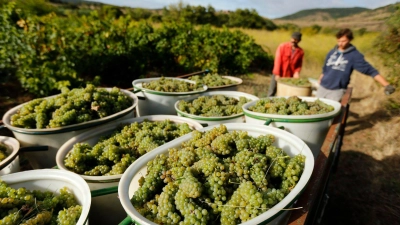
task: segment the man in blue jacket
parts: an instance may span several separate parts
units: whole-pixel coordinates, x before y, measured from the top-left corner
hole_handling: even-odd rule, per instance
[[[317,98],[325,98],[340,101],[347,88],[350,81],[350,76],[355,69],[359,72],[372,77],[383,86],[385,87],[385,92],[387,95],[392,94],[396,89],[386,81],[384,77],[380,75],[378,71],[367,62],[362,54],[350,43],[353,39],[353,34],[351,30],[346,28],[347,29],[342,29],[336,34],[337,40],[337,45],[328,54],[325,60],[322,73],[319,78],[319,83],[320,85],[317,91]]]

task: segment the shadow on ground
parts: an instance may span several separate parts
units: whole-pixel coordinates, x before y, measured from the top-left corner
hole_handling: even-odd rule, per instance
[[[353,117],[356,120],[349,121],[347,122],[346,127],[346,135],[350,135],[359,131],[360,131],[371,128],[378,122],[386,122],[391,120],[395,113],[394,110],[389,110],[383,107],[380,109],[370,114],[369,114],[362,116],[358,115],[360,114],[353,112],[356,110],[352,110],[352,107],[350,107],[349,118]],[[352,98],[351,100],[353,104],[354,103],[362,101],[365,98]]]
[[[400,224],[400,180],[399,176],[400,172],[400,155],[394,155],[381,160],[376,160],[369,156],[363,153],[355,151],[345,151],[341,153],[338,169],[332,176],[328,188],[329,201],[326,207],[325,213],[321,222],[322,225],[358,225],[356,224],[370,225],[385,224],[389,225]]]

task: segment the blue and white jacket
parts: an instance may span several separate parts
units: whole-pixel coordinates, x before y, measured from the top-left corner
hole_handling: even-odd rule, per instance
[[[365,60],[363,55],[351,44],[346,50],[342,52],[338,51],[337,46],[329,52],[325,60],[322,73],[323,75],[320,85],[327,89],[333,90],[340,89],[346,89],[350,81],[350,77],[354,69],[360,73],[374,77],[380,73]]]

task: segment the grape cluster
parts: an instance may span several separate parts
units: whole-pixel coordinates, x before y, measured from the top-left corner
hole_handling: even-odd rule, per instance
[[[110,135],[102,137],[99,140],[93,147],[86,143],[78,143],[74,144],[73,149],[65,156],[64,163],[67,168],[75,173],[93,176],[112,175],[121,174],[139,157],[159,146],[181,136],[191,132],[192,130],[187,123],[177,124],[167,119],[162,121],[153,121],[145,120],[141,123],[135,122],[118,128]],[[181,154],[179,151],[177,154]]]
[[[210,117],[225,116],[229,116],[242,113],[242,105],[246,103],[252,101],[244,97],[239,97],[239,99],[222,95],[214,95],[212,96],[201,96],[193,100],[179,100],[177,107],[180,111],[190,114],[199,116]]]
[[[198,75],[192,76],[187,79],[195,81],[198,83],[207,85],[209,87],[216,87],[229,85],[233,85],[237,84],[237,82],[227,78],[221,76],[217,74],[213,74],[209,73],[205,75]]]
[[[65,187],[61,188],[57,194],[50,191],[28,190],[22,187],[16,189],[8,186],[6,182],[0,180],[0,224],[9,225],[16,225],[20,224],[29,225],[35,225],[39,224],[46,225],[69,225],[76,224],[79,219],[82,212],[82,206],[78,204],[73,194]]]
[[[97,88],[93,85],[89,84],[84,88],[77,88],[70,90],[67,88],[62,88],[62,93],[54,97],[44,99],[44,98],[35,99],[25,104],[19,109],[17,113],[11,116],[11,125],[18,127],[35,129],[54,128],[85,122],[109,116],[132,106],[132,99],[128,96],[121,92],[119,88],[113,87],[110,92],[103,88]]]
[[[159,79],[148,82],[146,82],[142,83],[142,87],[148,89],[163,92],[188,92],[199,91],[204,90],[203,85],[198,83],[194,83],[188,82],[182,80],[169,78],[162,77]]]
[[[255,105],[249,107],[248,110],[255,112],[271,114],[288,115],[309,115],[322,114],[330,112],[334,110],[334,107],[318,99],[316,101],[312,102],[303,101],[303,100],[296,96],[292,96],[287,98],[283,97],[273,98],[264,98],[257,101]]]
[[[9,154],[8,146],[6,144],[0,143],[0,162],[2,161],[9,156],[10,152]]]
[[[282,83],[294,86],[303,87],[311,87],[311,82],[307,79],[309,78],[281,78],[280,77],[279,82],[283,82]]]
[[[221,125],[205,132],[193,131],[191,139],[181,144],[181,148],[174,148],[168,149],[168,155],[160,154],[155,159],[148,162],[148,174],[139,180],[139,186],[131,200],[137,211],[150,220],[159,224],[238,224],[252,219],[271,208],[283,199],[293,188],[297,183],[303,171],[305,164],[305,156],[300,154],[290,157],[281,149],[273,145],[275,137],[269,134],[257,137],[251,136],[245,131],[228,131],[225,125]]]

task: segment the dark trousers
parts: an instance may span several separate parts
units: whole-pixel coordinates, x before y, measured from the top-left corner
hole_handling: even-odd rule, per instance
[[[270,84],[267,95],[269,97],[275,96],[277,88],[277,82],[275,78],[275,75],[272,75]]]

